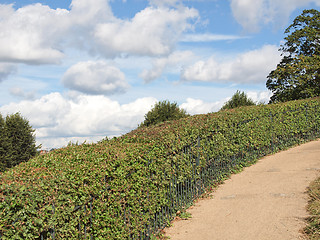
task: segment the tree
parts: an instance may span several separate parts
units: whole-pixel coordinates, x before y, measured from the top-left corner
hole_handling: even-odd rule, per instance
[[[170,103],[170,102],[166,100],[167,101],[161,101],[155,104],[155,106],[145,115],[145,119],[141,126],[147,126],[154,125],[158,123],[166,121],[171,120],[179,119],[184,117],[189,116],[186,112],[185,110],[181,109],[178,107],[177,103]]]
[[[4,171],[6,167],[6,161],[7,163],[6,154],[6,145],[7,141],[6,140],[5,127],[5,123],[4,119],[0,113],[0,172]]]
[[[252,99],[248,98],[246,94],[244,92],[240,92],[238,89],[235,94],[234,94],[230,100],[225,103],[224,104],[220,110],[231,109],[236,108],[242,106],[247,106],[256,105],[256,104]]]
[[[274,70],[268,75],[266,87],[274,93],[270,100],[270,103],[282,102],[313,97],[320,96],[320,15],[319,11],[312,9],[310,10],[304,10],[302,14],[295,18],[292,24],[286,29],[285,34],[287,34],[284,45],[279,49],[282,53],[283,58],[275,70]]]
[[[18,113],[10,115],[7,115],[4,122],[2,116],[2,131],[0,143],[0,156],[2,160],[1,162],[5,163],[5,168],[10,168],[22,162],[28,161],[31,158],[37,154],[38,147],[36,147],[35,140],[34,130],[29,124],[29,122]]]

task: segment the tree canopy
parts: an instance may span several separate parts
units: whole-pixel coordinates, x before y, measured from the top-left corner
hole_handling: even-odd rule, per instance
[[[256,105],[256,104],[252,99],[248,98],[245,92],[240,92],[238,89],[235,94],[234,94],[230,100],[225,103],[224,104],[220,110],[231,109],[236,108],[242,106],[247,106]]]
[[[154,125],[161,122],[178,119],[188,116],[188,115],[185,110],[179,108],[179,107],[176,102],[172,103],[168,102],[170,101],[164,100],[166,101],[161,101],[157,102],[153,108],[145,115],[145,119],[141,126],[147,126]]]
[[[34,130],[30,125],[27,119],[23,118],[19,113],[15,113],[17,114],[8,115],[4,119],[0,113],[0,117],[0,171],[10,168],[22,162],[28,161],[31,158],[36,155],[38,147],[36,147],[35,140]]]
[[[5,121],[1,114],[0,115],[0,171],[3,171],[6,167],[6,140],[5,125]]]
[[[285,38],[285,42],[279,50],[282,51],[282,59],[275,70],[271,71],[268,77],[266,85],[268,89],[272,91],[273,95],[270,100],[270,103],[282,102],[313,97],[320,96],[320,16],[320,12],[314,9],[309,10],[304,10],[302,14],[295,18],[292,24],[286,29],[285,34],[288,34]]]

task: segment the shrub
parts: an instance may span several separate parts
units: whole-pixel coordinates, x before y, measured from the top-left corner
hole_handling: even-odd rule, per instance
[[[141,126],[148,126],[163,122],[170,120],[175,120],[186,117],[188,115],[185,110],[179,108],[176,102],[172,103],[168,102],[170,101],[164,100],[166,101],[161,101],[155,104],[155,106],[145,115],[145,119]]]
[[[252,99],[248,98],[246,94],[244,92],[240,92],[239,89],[232,97],[230,100],[225,103],[221,109],[222,110],[229,109],[233,109],[242,106],[249,106],[256,105],[256,104]]]
[[[6,168],[10,168],[22,162],[25,162],[36,155],[38,147],[36,147],[35,140],[34,130],[30,125],[27,119],[24,118],[18,113],[10,115],[7,115],[5,119],[0,115],[0,127],[1,131],[0,136],[0,170],[2,171]]]

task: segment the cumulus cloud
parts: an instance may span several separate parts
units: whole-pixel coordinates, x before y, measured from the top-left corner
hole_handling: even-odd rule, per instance
[[[70,104],[66,101],[64,99],[60,93],[51,93],[33,101],[27,100],[22,101],[18,103],[11,103],[7,105],[0,107],[1,112],[10,113],[21,112],[23,116],[27,118],[31,123],[33,127],[38,129],[45,128],[49,128],[58,125],[60,117],[62,119],[67,113],[70,109]]]
[[[192,27],[188,21],[189,20],[198,17],[198,12],[194,9],[183,7],[176,9],[172,9],[164,7],[148,7],[135,15],[133,19],[129,20],[118,20],[113,22],[98,24],[95,30],[94,35],[98,50],[108,56],[110,56],[121,53],[127,53],[137,55],[145,55],[149,56],[162,55],[166,55],[170,53],[178,40],[180,35],[185,31]]]
[[[83,50],[90,50],[93,44],[92,31],[98,23],[109,21],[114,19],[111,9],[107,0],[96,0],[94,4],[84,0],[72,0],[70,7],[70,11],[66,9],[52,9],[48,6],[39,3],[25,6],[15,10],[12,3],[8,5],[0,4],[0,44],[7,47],[0,49],[0,61],[20,62],[30,64],[59,64],[64,57],[65,49],[72,47]]]
[[[114,14],[113,16],[112,10],[108,2],[110,1],[106,0],[95,0],[94,4],[91,3],[86,0],[72,0],[70,7],[71,8],[70,15],[71,20],[73,25],[80,26],[87,26],[91,27],[101,22],[107,21],[111,21],[115,19]]]
[[[266,104],[269,102],[271,95],[272,97],[272,92],[268,91],[262,91],[258,92],[254,91],[249,91],[248,93],[247,91],[247,96],[255,102],[258,103],[262,103]]]
[[[178,65],[182,66],[190,62],[195,57],[193,53],[190,51],[176,51],[171,54],[167,57],[159,58],[155,59],[152,64],[152,68],[148,70],[143,70],[143,71],[140,75],[141,78],[146,82],[150,82],[160,77],[166,69],[170,68],[174,68],[179,69]]]
[[[125,79],[125,75],[118,68],[114,67],[103,61],[89,61],[87,62],[80,62],[72,66],[67,70],[62,79],[62,82],[67,88],[85,93],[98,95],[101,94],[106,95],[110,95],[116,93],[124,93],[129,86]]]
[[[282,27],[286,25],[292,12],[298,8],[309,4],[314,3],[320,6],[320,1],[318,0],[260,0],[231,0],[231,7],[233,14],[235,18],[243,27],[245,29],[250,32],[258,32],[262,25],[272,24],[276,27]]]
[[[0,61],[16,62],[20,62],[32,64],[47,63],[58,63],[64,55],[59,46],[57,39],[62,36],[68,25],[64,20],[68,13],[68,10],[58,9],[54,10],[40,4],[29,5],[14,11],[12,4],[8,5],[0,4],[0,46],[6,46],[0,48]]]
[[[122,105],[104,96],[95,96],[79,95],[72,98],[65,97],[59,93],[51,93],[33,101],[22,101],[18,103],[13,103],[0,107],[0,112],[4,114],[9,113],[19,112],[28,119],[30,123],[36,130],[37,143],[49,148],[54,147],[60,147],[71,141],[79,140],[79,142],[86,140],[91,141],[96,141],[98,137],[113,136],[118,136],[127,132],[137,127],[143,120],[145,114],[149,111],[156,101],[154,98],[141,98],[127,104]]]
[[[265,81],[268,74],[274,69],[281,59],[280,53],[278,51],[278,47],[273,45],[266,45],[259,49],[240,54],[235,59],[220,62],[213,57],[212,57],[205,61],[199,61],[183,70],[181,74],[181,79],[185,81],[193,81],[216,82],[251,83],[261,83]]]
[[[30,64],[58,64],[65,56],[65,50],[71,47],[90,52],[88,53],[106,57],[113,57],[121,55],[162,55],[169,54],[174,47],[181,33],[193,27],[190,21],[196,19],[199,15],[197,10],[183,6],[173,7],[152,5],[139,12],[131,19],[122,20],[114,16],[108,0],[96,0],[93,5],[90,1],[82,0],[72,0],[70,10],[64,9],[52,9],[48,6],[39,3],[22,7],[14,10],[13,4],[0,4],[0,46],[7,46],[0,49],[0,61],[15,62]]]
[[[181,108],[186,110],[188,113],[192,115],[197,114],[204,114],[212,112],[215,112],[221,109],[222,106],[227,99],[221,100],[222,101],[210,102],[204,102],[203,100],[199,99],[187,98],[186,102],[181,104],[180,106]]]

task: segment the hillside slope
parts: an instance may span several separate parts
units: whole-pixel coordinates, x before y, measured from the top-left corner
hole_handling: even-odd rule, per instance
[[[190,204],[208,187],[217,183],[234,171],[251,164],[265,155],[320,136],[320,98],[290,102],[283,104],[241,108],[233,110],[194,116],[145,128],[139,128],[121,137],[110,140],[104,140],[96,144],[83,144],[79,146],[70,146],[30,160],[2,174],[0,181],[0,234],[3,239],[49,238],[66,239],[82,237],[87,238],[94,237],[98,239],[125,239],[142,238],[147,239],[160,228],[163,228],[179,209]]]

